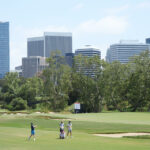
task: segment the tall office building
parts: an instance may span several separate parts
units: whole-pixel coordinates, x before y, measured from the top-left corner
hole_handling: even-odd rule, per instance
[[[38,37],[28,38],[27,44],[28,52],[28,57],[33,56],[50,57],[51,52],[57,50],[61,52],[62,56],[65,56],[66,53],[72,53],[72,35],[71,33],[61,32],[45,32],[43,37]]]
[[[71,68],[73,64],[74,53],[66,53],[65,56],[65,60],[66,64],[68,64]]]
[[[35,76],[35,75],[43,70],[48,64],[45,63],[45,59],[44,57],[36,56],[32,56],[28,57],[22,58],[22,73],[23,77],[28,78]]]
[[[44,57],[44,37],[35,37],[33,38],[28,38],[27,43],[27,55],[28,57],[33,56],[39,56]]]
[[[45,34],[44,32],[45,48],[45,57],[49,57],[52,51],[59,50],[61,52],[62,56],[65,56],[66,53],[72,53],[72,35],[71,33],[55,32],[46,32]]]
[[[146,44],[150,44],[150,38],[146,38]]]
[[[101,58],[101,51],[99,49],[95,48],[90,45],[87,45],[83,48],[77,49],[75,52],[75,56],[81,55],[82,56],[92,57],[97,56],[98,56],[100,60]],[[97,71],[97,67],[101,67],[100,66],[96,66],[94,65],[92,69],[86,68],[84,68],[80,66],[79,67],[78,62],[74,62],[77,64],[76,67],[77,65],[77,71],[82,70],[83,74],[93,77],[94,77]]]
[[[146,50],[150,50],[150,45],[148,44],[144,44],[140,43],[136,40],[125,41],[124,39],[124,41],[120,41],[120,43],[111,45],[110,46],[107,51],[106,57],[106,61],[112,63],[110,62],[117,61],[118,61],[123,64],[128,63],[129,59],[134,56],[137,55],[138,55],[142,52]]]
[[[90,45],[85,45],[85,47],[78,49],[75,51],[75,56],[79,55],[91,57],[94,56],[99,56],[100,60],[101,58],[101,51],[99,49],[95,48]]]
[[[3,78],[8,71],[9,73],[9,22],[0,22],[0,78]]]

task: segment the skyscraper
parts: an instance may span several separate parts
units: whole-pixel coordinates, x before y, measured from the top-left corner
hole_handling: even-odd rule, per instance
[[[72,67],[73,63],[74,53],[66,53],[65,56],[65,60],[67,64],[71,67]]]
[[[9,22],[0,22],[0,78],[3,78],[8,71],[9,73]]]
[[[91,57],[98,56],[100,60],[101,58],[101,51],[97,48],[95,48],[90,45],[87,45],[83,48],[77,49],[75,52],[75,56],[81,55],[82,56]],[[99,66],[95,66],[97,65],[93,64],[93,68],[92,69],[90,68],[91,69],[84,67],[80,67],[82,66],[77,65],[77,71],[82,70],[84,75],[85,75],[89,76],[94,77],[97,71],[97,67],[101,67]],[[74,62],[77,64],[78,64],[78,62]]]
[[[72,53],[72,35],[71,33],[61,32],[45,32],[43,37],[38,37],[28,38],[27,44],[28,52],[28,57],[33,56],[50,57],[51,52],[57,50],[61,52],[62,56],[65,56],[66,53]]]
[[[90,45],[85,45],[85,47],[83,48],[77,49],[75,52],[75,56],[82,54],[80,55],[85,56],[91,57],[94,56],[99,56],[100,60],[101,58],[101,51],[97,48],[95,48]]]
[[[23,77],[28,78],[35,76],[35,75],[43,70],[48,64],[45,63],[45,59],[44,57],[36,56],[32,56],[28,57],[22,58],[22,73]]]
[[[132,40],[128,41],[124,40],[126,41],[120,41],[120,43],[111,45],[110,46],[107,51],[106,60],[108,62],[118,61],[123,64],[128,63],[129,59],[134,56],[137,55],[138,55],[142,52],[148,50],[150,50],[150,45],[148,44],[144,44],[140,43],[136,40]]]
[[[72,35],[71,33],[55,32],[45,32],[44,34],[44,38],[45,42],[44,40],[45,45],[44,54],[45,52],[45,57],[49,57],[52,51],[53,51],[57,50],[61,52],[62,56],[65,56],[66,53],[72,53]]]
[[[44,57],[44,37],[35,37],[33,38],[28,38],[27,45],[27,55],[28,57],[33,56],[39,56]]]
[[[150,38],[146,38],[146,44],[150,44]]]

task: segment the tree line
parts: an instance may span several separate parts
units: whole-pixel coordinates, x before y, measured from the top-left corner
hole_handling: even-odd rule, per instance
[[[74,57],[74,62],[72,68],[67,65],[64,58],[57,53],[52,53],[50,58],[47,59],[48,67],[45,68],[42,73],[37,75],[34,77],[26,79],[22,77],[18,77],[18,73],[8,73],[4,78],[0,80],[0,105],[1,107],[12,111],[17,110],[31,109],[35,109],[37,106],[43,109],[54,111],[60,111],[64,110],[67,106],[71,105],[76,102],[80,102],[82,104],[84,112],[101,112],[102,110],[121,111],[119,112],[130,111],[150,111],[150,51],[146,51],[137,56],[133,56],[127,64],[121,64],[120,62],[116,61],[109,63],[103,60],[100,60],[98,56],[90,57],[84,57],[80,55]]]

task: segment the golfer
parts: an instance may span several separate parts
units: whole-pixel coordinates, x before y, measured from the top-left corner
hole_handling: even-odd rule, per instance
[[[59,126],[60,126],[60,132],[63,132],[64,130],[64,122],[62,120]]]
[[[35,142],[35,128],[37,127],[32,124],[34,123],[31,123],[31,135],[29,137],[29,141],[33,135],[33,137]]]
[[[71,121],[69,121],[67,127],[68,128],[67,137],[69,136],[69,133],[72,139],[72,125]]]

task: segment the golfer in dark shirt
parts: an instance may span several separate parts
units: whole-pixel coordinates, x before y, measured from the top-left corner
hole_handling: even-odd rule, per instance
[[[29,137],[29,141],[32,136],[33,136],[35,142],[35,127],[37,127],[32,124],[34,123],[31,123],[31,135]]]

